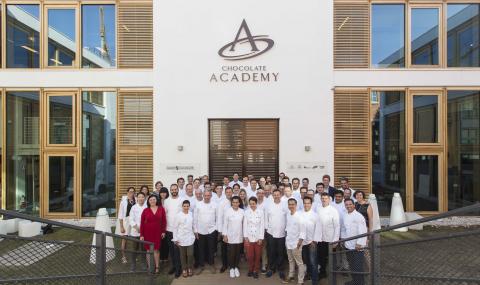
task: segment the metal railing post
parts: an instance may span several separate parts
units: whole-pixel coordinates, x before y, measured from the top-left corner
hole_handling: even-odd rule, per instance
[[[336,255],[333,251],[334,247],[332,243],[329,243],[328,247],[329,249],[329,260],[328,264],[329,270],[329,276],[328,274],[329,284],[332,285],[336,285],[337,283],[336,273],[334,272],[336,263]]]
[[[373,285],[379,285],[380,283],[379,279],[380,269],[380,246],[379,248],[380,242],[380,234],[374,232],[370,237],[369,245],[370,249],[370,284]]]
[[[95,248],[96,256],[96,272],[97,276],[96,283],[98,285],[106,285],[106,237],[105,233],[102,232],[101,234],[95,234],[96,238],[96,250]]]

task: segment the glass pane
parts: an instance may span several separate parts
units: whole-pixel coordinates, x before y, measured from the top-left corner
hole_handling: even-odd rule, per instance
[[[74,212],[74,156],[49,156],[48,161],[49,181],[48,185],[49,201],[49,212],[55,212],[59,213],[66,212]]]
[[[438,143],[438,96],[422,95],[413,95],[413,113],[414,143]]]
[[[434,155],[414,155],[413,160],[414,198],[414,211],[439,211],[438,191],[439,193],[438,184],[438,156]]]
[[[73,142],[72,136],[73,116],[73,110],[72,106],[73,100],[73,96],[49,96],[49,144],[72,144]]]
[[[439,27],[439,8],[413,8],[411,11],[411,64],[416,65],[438,65],[439,63],[438,47]]]
[[[82,44],[83,48],[82,53],[82,66],[85,68],[108,68],[116,66],[116,38],[115,15],[115,5],[82,5]]]
[[[371,49],[372,66],[375,67],[386,68],[391,67],[396,68],[405,66],[405,54],[404,50],[405,42],[405,27],[404,4],[374,4],[371,9],[372,17],[372,34],[372,51]]]
[[[373,114],[371,123],[372,131],[372,179],[373,183],[372,190],[377,198],[380,215],[386,216],[390,214],[391,201],[394,193],[399,192],[403,200],[403,205],[405,206],[405,149],[405,92],[401,91],[375,91],[373,96],[378,100],[371,103],[371,114]]]
[[[7,30],[6,28],[7,39],[6,56],[8,68],[39,68],[39,57],[40,45],[39,34],[40,30],[39,11],[39,5],[7,5]]]
[[[480,11],[480,4],[448,4],[447,17],[447,61],[449,67],[480,67],[480,23],[479,19]]]
[[[73,66],[75,62],[76,46],[75,13],[75,9],[48,9],[48,66]]]
[[[449,210],[469,205],[474,203],[480,200],[480,96],[480,91],[448,91],[448,113],[447,117],[448,127],[448,188]]]
[[[24,212],[28,214],[39,214],[39,201],[40,181],[39,158],[40,151],[39,142],[39,117],[40,113],[38,92],[6,92],[6,107],[6,157],[5,161],[6,165],[6,206],[7,210],[14,210]]]
[[[89,92],[83,92],[82,117],[83,117],[82,130],[82,215],[86,217],[95,217],[98,209],[105,207],[111,215],[115,216],[116,162],[116,92],[107,92],[91,91]]]

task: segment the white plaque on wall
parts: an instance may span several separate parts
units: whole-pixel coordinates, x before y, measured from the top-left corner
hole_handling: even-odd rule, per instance
[[[328,163],[326,162],[287,162],[287,169],[286,171],[296,172],[315,173],[319,173],[323,174],[328,168]]]

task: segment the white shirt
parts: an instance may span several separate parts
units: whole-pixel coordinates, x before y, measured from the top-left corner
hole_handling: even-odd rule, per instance
[[[230,181],[229,183],[229,187],[233,188],[233,185],[238,184],[240,187],[241,189],[243,184],[242,181],[238,180],[236,182],[234,181]]]
[[[344,218],[343,225],[345,229],[345,238],[349,238],[358,235],[367,233],[367,229],[365,219],[362,214],[361,214],[355,210],[350,213],[345,214]],[[367,241],[367,237],[362,237],[362,238],[351,240],[345,242],[345,247],[348,249],[355,249],[357,244],[365,248]]]
[[[243,243],[243,226],[244,210],[239,208],[240,209],[234,210],[233,208],[229,208],[225,211],[224,218],[222,234],[228,237],[228,244],[239,244]]]
[[[288,208],[288,200],[292,198],[296,200],[297,202],[297,211],[302,210],[303,208],[303,201],[299,198],[297,198],[292,194],[293,195],[287,198],[286,196],[282,196],[281,200],[285,211],[288,213],[290,212]]]
[[[248,242],[256,242],[259,240],[263,240],[264,238],[265,227],[264,226],[264,212],[257,208],[254,212],[251,208],[244,211],[243,230],[243,234],[244,238],[248,238]]]
[[[182,211],[176,215],[174,221],[174,225],[173,236],[172,241],[179,242],[179,246],[189,246],[194,244],[195,238],[193,226],[193,216],[190,211],[186,214]]]
[[[320,218],[321,228],[320,226],[321,233],[318,233],[317,236],[320,235],[321,239],[317,241],[328,242],[334,242],[339,240],[340,232],[340,219],[338,211],[332,205],[328,205],[325,207],[322,206],[318,208],[318,214]]]
[[[334,201],[329,204],[338,210],[336,211],[338,211],[340,215],[341,214],[346,212],[345,203],[344,205],[343,199],[341,203],[337,203]]]
[[[194,232],[202,235],[206,235],[214,232],[217,228],[217,205],[213,202],[206,203],[203,201],[197,203],[194,214]]]
[[[181,207],[182,203],[184,200],[182,198],[178,197],[174,200],[171,196],[165,200],[164,204],[165,212],[166,212],[167,224],[166,231],[173,232],[174,226],[173,228],[174,220],[174,219],[177,213],[181,211]]]
[[[133,206],[132,207],[130,211],[129,220],[130,225],[131,227],[130,236],[136,237],[140,237],[140,232],[133,226],[137,226],[139,230],[140,228],[141,221],[141,217],[143,210],[147,207],[146,202],[141,206],[138,203]]]
[[[121,201],[119,209],[118,218],[120,220],[122,220],[126,218],[127,210],[127,208],[129,201],[127,196],[123,196]]]
[[[217,206],[217,229],[221,234],[223,230],[224,214],[228,208],[231,208],[231,201],[225,198],[224,200],[220,202]]]
[[[181,197],[184,197],[186,194],[186,189],[185,189],[186,187],[182,188],[178,188],[179,194],[177,194]]]
[[[212,192],[212,196],[211,201],[217,204],[218,204],[222,201],[226,199],[223,191],[222,190],[222,195],[219,197],[216,193]]]
[[[265,220],[265,224],[267,232],[275,238],[281,238],[285,237],[286,217],[286,212],[283,206],[283,203],[278,203],[272,202],[266,207]]]
[[[290,213],[287,214],[286,235],[286,245],[287,249],[293,249],[297,248],[298,242],[300,239],[305,240],[306,234],[306,229],[305,224],[303,220],[302,214],[300,212],[296,211],[293,215]]]
[[[305,223],[306,233],[305,239],[303,241],[303,245],[307,245],[314,241],[318,241],[318,237],[315,237],[315,233],[322,232],[319,230],[316,231],[316,228],[321,226],[320,223],[320,219],[317,213],[315,213],[313,209],[309,209],[311,210],[307,212],[305,211],[302,212],[304,223]]]
[[[296,189],[298,190],[293,190],[292,188],[292,196],[298,200],[301,200],[300,188]]]
[[[186,195],[182,197],[181,198],[181,203],[183,203],[183,201],[188,200],[190,203],[190,209],[189,211],[193,213],[195,209],[196,205],[198,202],[197,197],[196,199],[195,195],[190,196]]]

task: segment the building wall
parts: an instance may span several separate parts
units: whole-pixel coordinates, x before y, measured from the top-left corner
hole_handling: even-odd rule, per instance
[[[292,177],[307,177],[316,182],[326,173],[333,174],[333,65],[332,51],[333,31],[333,1],[302,0],[302,5],[295,5],[291,2],[278,0],[229,2],[218,0],[204,1],[154,1],[155,64],[154,69],[154,179],[161,179],[165,183],[172,183],[180,175],[185,176],[189,174],[199,175],[208,173],[208,118],[279,118],[279,169]],[[267,35],[276,42],[271,50],[257,57],[236,62],[224,60],[217,53],[220,48],[234,39],[243,19],[247,22],[252,35]],[[269,72],[279,72],[278,82],[226,82],[210,82],[211,73],[219,73],[223,65],[266,66]],[[325,169],[318,171],[300,171],[289,169],[290,165],[324,165]],[[194,171],[171,171],[166,168],[174,165],[194,166]],[[184,151],[176,151],[179,145],[184,146]],[[305,152],[305,146],[311,146],[311,151]]]

